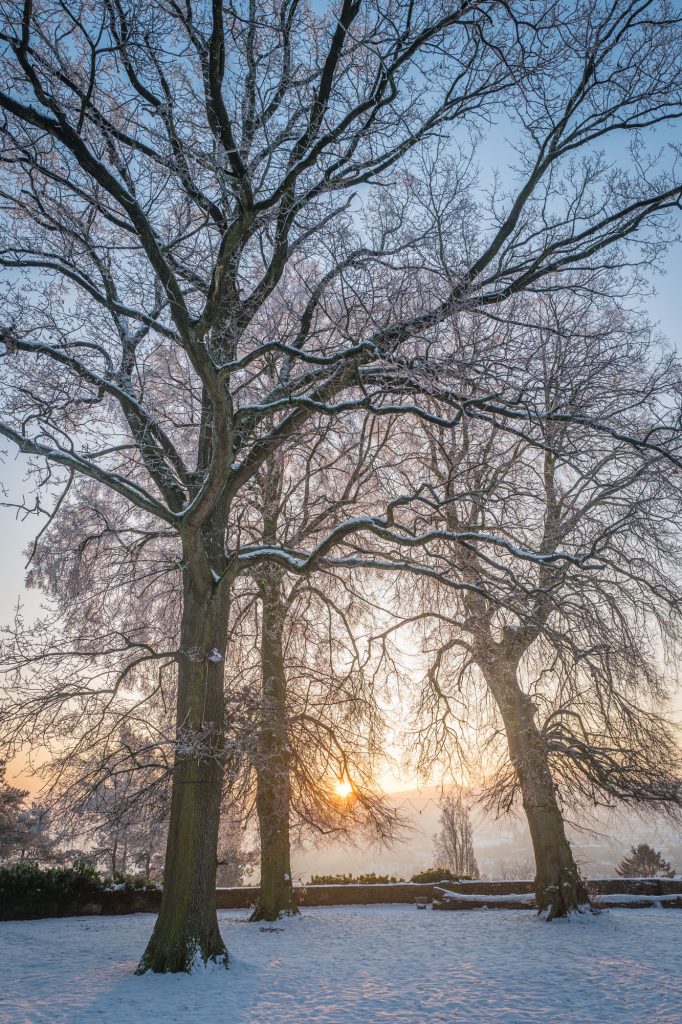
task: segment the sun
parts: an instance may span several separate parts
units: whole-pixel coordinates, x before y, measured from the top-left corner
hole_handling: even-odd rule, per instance
[[[344,799],[348,797],[353,791],[352,784],[346,779],[342,779],[337,782],[336,787],[336,791],[337,795]]]

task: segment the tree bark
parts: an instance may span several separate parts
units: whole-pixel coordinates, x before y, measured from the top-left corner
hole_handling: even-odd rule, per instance
[[[193,568],[191,554],[185,551],[183,574],[183,610],[181,626],[181,647],[178,660],[177,739],[161,907],[154,931],[137,971],[182,972],[209,961],[227,964],[227,952],[218,928],[215,891],[217,863],[217,848],[223,777],[224,715],[224,661],[228,599],[203,566]]]
[[[550,920],[590,906],[587,889],[575,862],[565,831],[564,822],[549,764],[546,744],[535,723],[535,706],[519,685],[517,677],[517,663],[499,658],[487,660],[484,674],[501,713],[505,728],[511,760],[517,776],[533,845],[536,867],[535,890],[538,909]]]
[[[263,575],[260,585],[262,604],[261,662],[262,674],[261,730],[256,769],[257,779],[256,805],[259,823],[261,858],[261,884],[258,902],[251,916],[251,921],[274,921],[283,914],[298,914],[291,873],[290,838],[291,783],[286,697],[286,679],[283,648],[283,635],[285,615],[281,589],[281,573],[271,568]]]

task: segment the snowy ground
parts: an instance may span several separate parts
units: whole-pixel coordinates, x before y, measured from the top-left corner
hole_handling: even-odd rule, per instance
[[[404,906],[316,908],[284,923],[282,932],[264,932],[246,921],[244,911],[220,911],[220,923],[232,957],[230,971],[216,969],[191,976],[135,977],[131,974],[153,926],[152,915],[0,923],[0,1023],[7,1024],[320,1024],[533,1024],[540,1021],[567,1024],[674,1024],[682,1023],[682,973],[680,969],[682,910],[612,910],[599,915],[546,925],[527,911],[431,912]]]

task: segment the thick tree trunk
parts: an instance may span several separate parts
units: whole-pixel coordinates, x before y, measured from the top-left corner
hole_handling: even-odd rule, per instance
[[[218,832],[222,797],[224,726],[224,655],[226,642],[227,600],[204,573],[192,572],[186,555],[183,579],[184,604],[181,627],[181,652],[178,662],[177,739],[161,907],[154,931],[137,971],[181,972],[208,961],[227,963],[227,953],[218,928],[215,895]]]
[[[545,742],[535,723],[535,706],[518,684],[516,662],[498,660],[489,662],[484,672],[503,719],[511,758],[516,772],[533,845],[536,865],[535,889],[538,908],[549,920],[589,906],[588,893],[574,860],[566,835],[562,813],[558,803],[555,784],[551,774]]]
[[[257,805],[260,833],[261,861],[261,881],[259,898],[251,916],[251,921],[275,921],[283,914],[294,914],[298,912],[291,875],[290,843],[287,794],[288,780],[276,777],[276,769],[272,772],[263,772],[257,780]]]
[[[261,885],[259,899],[251,917],[252,921],[264,920],[274,921],[283,913],[298,913],[291,874],[290,841],[291,778],[286,699],[286,682],[283,648],[283,634],[285,615],[281,592],[281,575],[272,568],[261,580],[262,614],[261,659],[262,671],[262,721],[257,765],[257,786],[256,803],[259,822],[261,857]]]

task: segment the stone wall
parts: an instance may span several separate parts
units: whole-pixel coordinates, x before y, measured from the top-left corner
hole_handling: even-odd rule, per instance
[[[418,883],[395,883],[391,884],[307,885],[297,889],[301,906],[365,905],[387,903],[413,904],[417,901],[431,901],[434,885]],[[155,913],[159,911],[161,891],[134,891],[112,890],[88,903],[77,903],[67,908],[46,904],[39,914],[3,913],[0,907],[0,919],[36,917],[79,916],[108,914]],[[620,893],[647,896],[662,896],[680,892],[682,881],[673,879],[657,878],[653,879],[601,879],[588,881],[588,887],[592,896]],[[527,880],[509,881],[444,881],[440,884],[452,892],[491,895],[533,892],[533,883]],[[255,904],[259,891],[258,887],[219,888],[216,892],[216,904],[219,909],[247,909]]]
[[[350,884],[328,885],[308,885],[295,888],[301,906],[320,906],[376,904],[387,903],[414,903],[416,899],[431,899],[434,884],[398,883],[390,884]],[[247,908],[254,905],[259,893],[259,887],[219,888],[216,893],[218,909],[236,909]]]

